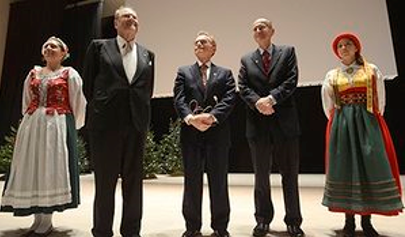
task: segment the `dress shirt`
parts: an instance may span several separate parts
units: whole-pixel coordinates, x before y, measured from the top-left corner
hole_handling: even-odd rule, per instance
[[[120,51],[122,56],[123,64],[127,77],[129,83],[131,83],[137,69],[137,49],[135,41],[126,42],[121,36],[117,36],[117,40]]]

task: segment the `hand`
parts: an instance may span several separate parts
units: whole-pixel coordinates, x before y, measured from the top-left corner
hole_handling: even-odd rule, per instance
[[[257,109],[261,114],[266,115],[270,115],[274,113],[275,111],[273,107],[273,104],[269,97],[262,97],[257,101],[255,105]]]
[[[206,131],[207,130],[215,123],[215,119],[211,114],[207,113],[203,113],[195,115],[194,115],[190,118],[189,123],[197,129],[202,132]]]
[[[216,121],[216,120],[212,114],[208,113],[201,113],[200,115],[199,113],[199,118],[200,118],[202,123],[212,126],[213,126]]]

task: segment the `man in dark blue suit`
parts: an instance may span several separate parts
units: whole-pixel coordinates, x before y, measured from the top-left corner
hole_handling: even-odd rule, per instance
[[[229,115],[234,105],[236,97],[235,90],[235,81],[231,70],[216,65],[210,61],[216,50],[216,44],[214,38],[206,32],[199,32],[194,43],[194,51],[198,61],[191,65],[183,66],[178,69],[174,87],[174,106],[179,117],[183,122],[181,128],[181,147],[184,169],[183,215],[185,220],[186,230],[181,237],[201,237],[202,213],[203,173],[207,173],[211,206],[211,227],[214,231],[213,236],[220,237],[229,237],[228,226],[230,214],[230,207],[228,189],[228,161],[229,149],[231,144]]]
[[[140,235],[142,212],[142,186],[143,160],[146,137],[150,122],[151,110],[150,101],[152,96],[154,83],[154,53],[137,43],[135,38],[139,24],[137,14],[132,8],[122,7],[116,11],[114,22],[118,37],[110,39],[93,40],[87,50],[83,74],[85,95],[88,101],[86,126],[89,132],[90,150],[95,176],[95,195],[93,211],[93,222],[92,235],[98,237],[109,237],[113,236],[112,228],[114,216],[115,191],[118,178],[122,180],[122,193],[123,205],[120,232],[123,237],[136,237]]]
[[[274,29],[270,20],[259,18],[253,24],[253,36],[259,48],[242,57],[238,79],[241,98],[247,103],[246,118],[246,133],[251,153],[253,166],[255,174],[254,197],[256,226],[253,231],[253,236],[258,237],[265,236],[269,231],[269,226],[274,216],[274,208],[272,203],[269,177],[273,162],[277,164],[282,178],[285,213],[284,221],[287,226],[287,231],[291,237],[305,236],[300,226],[302,222],[299,199],[298,181],[299,163],[299,138],[300,132],[298,116],[294,95],[298,80],[298,68],[294,47],[271,44],[271,39],[274,33]]]

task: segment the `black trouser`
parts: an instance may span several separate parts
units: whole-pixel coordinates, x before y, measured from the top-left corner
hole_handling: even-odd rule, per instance
[[[91,131],[89,135],[90,141],[90,149],[93,165],[95,177],[95,193],[93,217],[93,227],[92,232],[94,236],[101,237],[109,237],[113,236],[112,226],[113,224],[115,204],[115,191],[118,178],[121,178],[121,183],[123,204],[120,231],[123,236],[128,236],[139,235],[141,226],[143,186],[142,180],[143,164],[143,158],[145,142],[145,134],[138,132],[132,127],[125,129],[110,131]]]
[[[252,161],[255,174],[254,196],[255,206],[255,217],[257,222],[268,224],[273,220],[274,214],[274,209],[271,197],[270,173],[271,173],[273,162],[278,166],[280,174],[282,178],[282,185],[285,210],[286,211],[284,221],[287,225],[301,225],[302,219],[300,208],[298,184],[299,160],[299,142],[298,138],[273,142],[271,135],[267,136],[257,137],[248,139],[252,157]]]
[[[228,187],[228,153],[229,147],[223,146],[216,146],[204,145],[200,146],[185,144],[182,147],[183,162],[185,175],[184,176],[183,211],[183,215],[185,219],[187,230],[200,230],[202,225],[202,207],[203,185],[203,179],[204,169],[207,174],[210,200],[211,222],[212,229],[220,231],[227,230],[229,220],[230,210]]]

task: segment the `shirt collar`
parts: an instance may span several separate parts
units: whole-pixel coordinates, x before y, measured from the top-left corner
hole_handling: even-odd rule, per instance
[[[271,59],[273,46],[271,43],[270,46],[266,49],[269,53]],[[262,55],[264,51],[265,50],[259,47],[260,56],[261,55]]]
[[[118,35],[117,36],[117,42],[121,52],[122,52],[126,44],[129,43],[132,47],[133,50],[135,45],[135,40],[131,40],[133,41],[128,42],[122,37]]]
[[[360,68],[360,64],[359,66],[356,62],[353,62],[353,63],[349,65],[344,65],[346,64],[341,63],[341,69],[344,71],[348,69],[348,68],[352,68],[357,70],[358,69]]]
[[[209,68],[210,68],[212,63],[210,62],[212,61],[209,61],[204,64]],[[203,63],[201,61],[197,60],[198,65],[200,68]]]

